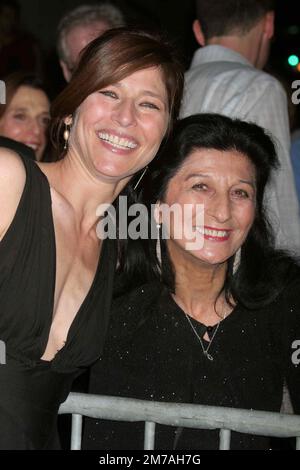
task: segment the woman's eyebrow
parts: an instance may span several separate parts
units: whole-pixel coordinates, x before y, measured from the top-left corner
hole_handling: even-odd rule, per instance
[[[256,185],[255,184],[252,180],[244,180],[242,179],[238,181],[241,183],[247,184],[249,185],[255,189]]]
[[[148,95],[159,99],[163,101],[165,101],[165,99],[163,98],[161,93],[156,92],[152,90],[146,89],[144,89],[140,91],[141,96],[142,95]],[[114,87],[120,88],[122,87],[122,83],[120,82],[118,82],[111,85],[112,86],[116,86]]]
[[[202,173],[195,173],[188,175],[185,179],[185,181],[189,180],[190,178],[199,177],[199,176],[202,177],[209,177],[210,175]]]

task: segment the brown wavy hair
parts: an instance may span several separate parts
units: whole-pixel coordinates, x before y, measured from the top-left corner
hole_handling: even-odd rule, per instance
[[[129,28],[115,28],[108,31],[93,41],[84,49],[77,67],[70,82],[54,101],[51,107],[52,122],[50,132],[52,141],[56,148],[62,149],[62,136],[64,120],[67,116],[74,115],[82,102],[92,93],[111,84],[116,83],[133,73],[139,70],[155,66],[161,69],[168,96],[169,118],[169,130],[171,129],[175,120],[177,120],[182,97],[184,80],[184,69],[178,57],[174,46],[157,34]]]

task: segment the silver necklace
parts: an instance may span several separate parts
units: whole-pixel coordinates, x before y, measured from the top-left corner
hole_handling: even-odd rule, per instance
[[[223,317],[222,320],[219,321],[216,327],[208,345],[205,349],[203,343],[203,342],[201,337],[200,337],[191,321],[190,317],[184,312],[185,314],[185,316],[193,331],[199,341],[204,355],[208,360],[212,361],[214,360],[213,356],[209,353],[209,350],[214,339],[219,328],[221,321],[225,319],[226,315],[226,313]]]

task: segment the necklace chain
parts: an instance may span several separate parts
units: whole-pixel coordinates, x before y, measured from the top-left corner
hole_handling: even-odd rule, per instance
[[[219,328],[221,321],[225,319],[226,315],[226,313],[223,318],[218,322],[211,339],[210,340],[208,345],[205,349],[204,347],[202,339],[199,335],[194,326],[189,316],[184,312],[185,314],[185,316],[193,331],[200,343],[204,356],[211,361],[215,360],[211,354],[209,354],[209,350],[214,339]]]

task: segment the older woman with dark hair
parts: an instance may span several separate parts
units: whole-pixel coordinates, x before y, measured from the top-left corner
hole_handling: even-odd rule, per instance
[[[149,208],[154,205],[153,216],[158,226],[159,239],[146,241],[128,241],[119,269],[123,274],[123,293],[114,302],[110,328],[103,356],[93,368],[90,389],[92,393],[131,397],[141,399],[275,411],[281,408],[284,382],[287,384],[295,413],[300,413],[300,375],[298,370],[300,329],[300,269],[295,261],[273,247],[271,231],[263,205],[264,190],[272,171],[278,164],[273,143],[261,128],[256,125],[218,115],[202,114],[183,119],[177,126],[170,142],[153,164],[143,191],[143,200]],[[143,424],[109,424],[88,419],[85,430],[85,448],[122,449],[143,448]],[[218,449],[218,432],[157,426],[156,449]],[[232,449],[250,449],[269,448],[268,438],[232,433]],[[181,212],[170,216],[166,208],[175,207]]]
[[[56,447],[56,418],[59,405],[67,397],[73,377],[95,361],[101,353],[107,325],[116,260],[115,241],[102,242],[97,235],[96,229],[99,218],[99,205],[111,203],[136,173],[138,178],[155,155],[177,116],[183,88],[183,72],[171,46],[154,35],[125,28],[107,32],[88,46],[70,83],[53,104],[53,138],[60,149],[62,159],[54,163],[36,163],[5,149],[0,149],[0,339],[6,344],[6,364],[0,367],[0,449],[42,449]]]

